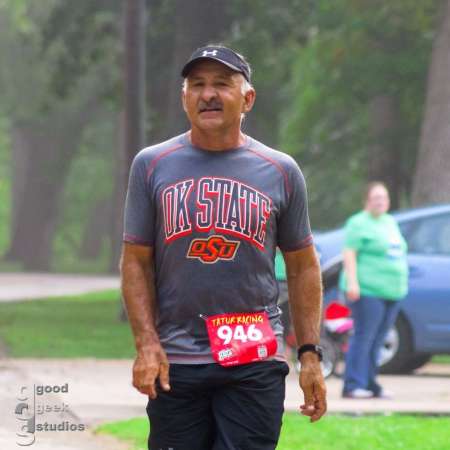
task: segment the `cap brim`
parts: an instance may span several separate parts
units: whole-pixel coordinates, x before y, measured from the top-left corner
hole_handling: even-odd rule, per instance
[[[181,73],[182,77],[186,78],[191,70],[192,70],[193,66],[202,60],[213,60],[218,62],[228,67],[234,71],[238,73],[240,73],[249,81],[246,75],[242,70],[235,66],[218,58],[209,56],[200,56],[188,62],[184,67]]]

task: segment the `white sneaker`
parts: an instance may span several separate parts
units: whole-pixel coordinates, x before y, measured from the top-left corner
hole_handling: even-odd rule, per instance
[[[360,388],[357,388],[352,391],[347,392],[343,394],[344,399],[345,398],[360,399],[366,399],[375,397],[372,391]]]
[[[394,393],[391,391],[382,388],[380,392],[376,395],[374,397],[381,399],[391,400],[394,396]]]

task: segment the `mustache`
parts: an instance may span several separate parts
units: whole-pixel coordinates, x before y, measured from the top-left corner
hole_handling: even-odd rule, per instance
[[[216,99],[212,99],[211,101],[207,102],[201,101],[199,104],[199,111],[201,112],[209,110],[222,110],[223,106],[221,102]]]

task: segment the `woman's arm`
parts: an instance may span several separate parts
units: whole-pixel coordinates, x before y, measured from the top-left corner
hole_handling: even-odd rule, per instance
[[[345,273],[347,280],[347,290],[346,294],[348,299],[352,301],[357,301],[360,297],[360,289],[358,280],[357,275],[357,265],[356,250],[348,248],[344,250],[343,254],[344,260],[344,267]]]

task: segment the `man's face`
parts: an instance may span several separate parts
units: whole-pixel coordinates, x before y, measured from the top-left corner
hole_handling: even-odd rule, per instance
[[[235,126],[240,127],[241,121],[241,114],[250,111],[254,101],[254,90],[252,89],[244,95],[241,90],[242,84],[245,80],[241,74],[237,73],[220,63],[212,60],[205,60],[197,63],[190,72],[186,80],[186,87],[182,95],[183,107],[192,126],[204,131],[226,131]]]

